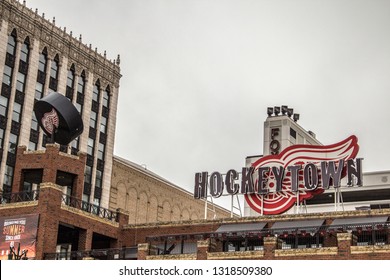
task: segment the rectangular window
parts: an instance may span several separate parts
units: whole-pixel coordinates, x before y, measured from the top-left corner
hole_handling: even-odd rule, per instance
[[[101,119],[100,128],[100,132],[105,133],[106,133],[107,119],[106,117],[102,116]]]
[[[34,131],[38,131],[38,123],[34,112],[33,111],[32,116],[31,129],[36,130]]]
[[[103,160],[104,160],[105,145],[101,143],[99,143],[98,148],[98,156],[97,154],[98,159]]]
[[[56,79],[57,79],[58,69],[58,64],[54,59],[51,64],[50,75],[51,78]]]
[[[91,111],[90,118],[90,127],[95,128],[96,128],[97,117],[97,113],[93,111]]]
[[[27,148],[31,151],[33,151],[37,150],[37,148],[38,144],[30,141],[29,144],[29,148]]]
[[[103,106],[107,108],[109,108],[109,93],[106,91],[104,91],[103,94]]]
[[[39,57],[39,61],[38,70],[42,72],[43,73],[45,73],[46,67],[46,57],[45,55],[41,53]]]
[[[24,92],[25,84],[25,80],[26,76],[23,74],[19,72],[18,73],[17,78],[16,89],[21,92]]]
[[[102,172],[98,170],[96,170],[96,175],[95,186],[99,188],[103,187],[102,186]]]
[[[16,152],[17,144],[18,140],[18,136],[12,133],[10,133],[9,139],[9,143],[8,152],[13,153],[11,154],[15,154]]]
[[[86,165],[85,170],[85,183],[91,184],[92,182],[91,183],[92,179],[91,181],[92,173],[92,167],[88,165]]]
[[[0,95],[0,115],[5,116],[6,118],[7,114],[8,100],[6,97],[5,97]]]
[[[12,120],[14,120],[14,121],[19,123],[20,122],[21,108],[22,106],[20,104],[16,103],[14,103],[13,109]]]
[[[13,178],[14,168],[10,166],[6,165],[6,167],[4,177],[4,185],[6,185],[10,187],[12,186],[12,182]]]
[[[3,147],[4,133],[5,133],[4,129],[0,128],[0,148]]]
[[[87,154],[91,155],[92,157],[94,153],[94,146],[95,140],[90,138],[88,138]]]
[[[4,65],[4,71],[3,78],[2,82],[7,85],[11,85],[12,75],[12,68],[6,65]]]
[[[29,51],[28,46],[27,44],[23,44],[21,48],[20,59],[21,60],[26,63],[28,62],[28,57]]]
[[[99,102],[99,89],[97,85],[94,85],[93,90],[93,99],[94,101]]]
[[[35,99],[40,100],[43,96],[43,84],[42,84],[38,82],[36,84],[35,95]]]

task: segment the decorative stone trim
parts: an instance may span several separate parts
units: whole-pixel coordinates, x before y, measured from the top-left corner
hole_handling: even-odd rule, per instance
[[[390,255],[390,245],[373,245],[369,246],[351,246],[351,254],[361,254],[380,253],[386,253]]]
[[[239,260],[246,259],[255,259],[264,258],[264,253],[263,249],[258,251],[245,251],[225,252],[219,252],[207,253],[207,259],[210,260],[218,260],[237,259],[241,259]]]
[[[351,241],[352,239],[352,234],[350,233],[337,233],[337,240],[340,241]]]
[[[25,207],[31,207],[39,205],[37,200],[35,201],[30,201],[22,202],[12,203],[0,204],[0,208],[3,210],[4,209],[13,209]]]
[[[196,254],[179,254],[175,255],[158,255],[146,256],[146,260],[196,260]]]
[[[338,248],[336,247],[327,247],[323,248],[314,248],[294,249],[290,249],[280,250],[282,249],[275,250],[275,257],[290,257],[309,256],[314,256],[333,255],[337,255],[338,253]]]

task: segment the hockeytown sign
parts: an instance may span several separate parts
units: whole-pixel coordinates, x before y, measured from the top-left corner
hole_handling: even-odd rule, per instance
[[[223,174],[219,172],[213,172],[209,176],[208,172],[195,173],[195,179],[194,198],[203,199],[209,195],[213,197],[219,197],[226,191],[229,195],[243,194],[248,205],[257,212],[265,215],[280,214],[290,209],[296,203],[300,203],[322,193],[331,187],[340,188],[342,177],[347,177],[347,186],[362,186],[362,158],[356,158],[359,149],[357,137],[351,136],[336,144],[324,146],[310,145],[293,145],[283,150],[280,154],[265,156],[256,161],[249,167],[243,167],[241,172],[232,169]]]

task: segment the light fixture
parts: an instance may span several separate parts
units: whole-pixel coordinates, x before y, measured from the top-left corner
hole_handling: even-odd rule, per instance
[[[275,106],[274,108],[274,112],[275,116],[278,116],[280,112],[281,111],[279,106]]]
[[[288,118],[289,116],[291,118],[293,114],[294,110],[293,108],[288,108],[287,111]]]
[[[281,107],[282,115],[286,115],[286,114],[288,111],[288,106],[284,105]]]
[[[271,117],[274,111],[273,107],[268,107],[267,109],[267,113],[269,117]]]
[[[299,114],[293,114],[293,119],[296,123],[299,119]]]

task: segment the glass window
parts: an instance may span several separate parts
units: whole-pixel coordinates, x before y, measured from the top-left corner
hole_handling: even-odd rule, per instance
[[[92,167],[88,165],[86,165],[85,170],[85,183],[91,184],[92,171]]]
[[[67,85],[69,88],[73,88],[74,86],[74,75],[73,71],[69,70],[68,72],[67,81]]]
[[[84,194],[83,193],[82,198],[83,201],[88,203],[89,201],[89,195]]]
[[[92,157],[94,153],[94,146],[95,140],[90,138],[88,138],[87,154],[91,155]]]
[[[38,70],[44,73],[45,73],[47,60],[46,57],[46,55],[42,53],[41,53],[39,57],[39,61]]]
[[[97,154],[98,159],[103,160],[104,160],[105,145],[101,143],[99,143],[98,148],[98,156]]]
[[[22,106],[18,103],[14,103],[13,109],[12,120],[14,120],[16,122],[20,122],[20,118]]]
[[[21,92],[24,92],[25,82],[26,75],[25,77],[25,75],[19,72],[18,73],[17,78],[16,89]]]
[[[82,105],[78,103],[76,103],[75,106],[77,110],[81,115],[82,113]]]
[[[106,133],[107,122],[107,118],[103,116],[101,117],[100,128],[100,132],[105,133]]]
[[[38,123],[34,112],[33,111],[32,116],[31,129],[36,130],[34,131],[38,131]]]
[[[12,68],[6,65],[4,65],[4,69],[3,78],[2,82],[7,85],[11,85],[12,75]]]
[[[12,35],[8,37],[7,49],[7,53],[8,53],[13,56],[15,53],[16,40],[14,36],[13,37]]]
[[[4,184],[8,186],[12,186],[12,182],[14,170],[14,168],[10,166],[6,165],[4,177]]]
[[[3,147],[3,143],[4,135],[5,132],[4,129],[0,128],[0,147]]]
[[[1,95],[0,96],[0,115],[4,116],[8,116],[7,115],[8,99],[5,97]]]
[[[20,60],[21,60],[27,63],[28,61],[29,51],[29,47],[27,43],[24,43],[21,48]]]
[[[58,62],[55,60],[53,60],[51,64],[50,75],[50,77],[54,78],[52,79],[57,79],[58,71]]]
[[[82,77],[81,75],[78,79],[78,84],[77,91],[80,93],[84,93],[84,85],[85,83],[83,75]]]
[[[36,84],[35,95],[35,99],[40,100],[43,96],[43,84],[42,84],[38,82]]]
[[[96,128],[97,117],[97,113],[93,111],[91,111],[90,118],[90,127],[95,128]]]
[[[109,93],[106,89],[103,93],[103,106],[107,108],[109,108]]]
[[[10,133],[9,140],[9,145],[8,152],[13,153],[11,154],[15,154],[16,152],[17,144],[18,140],[18,136],[12,133]]]
[[[37,145],[38,147],[37,143],[31,142],[30,140],[29,145],[29,149],[30,151],[34,151],[37,150]]]
[[[99,102],[99,90],[100,90],[98,85],[96,83],[93,88],[93,95],[92,97],[94,101]]]
[[[95,186],[99,188],[103,187],[102,186],[102,172],[98,170],[96,170],[96,175]]]

